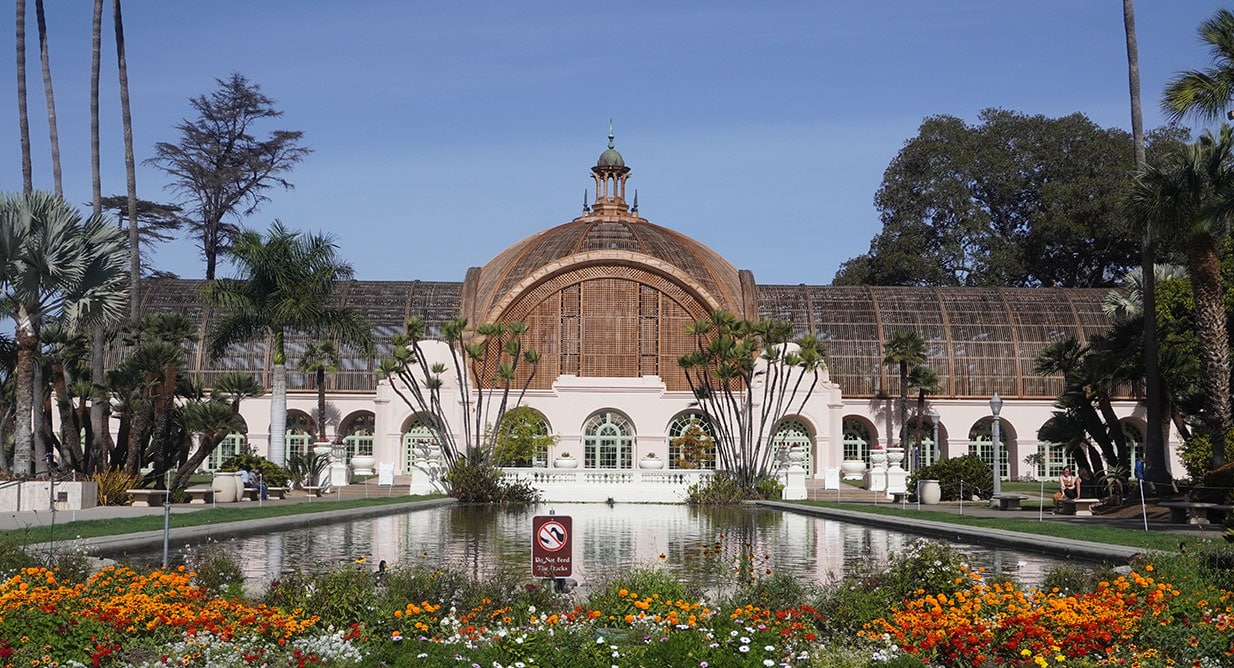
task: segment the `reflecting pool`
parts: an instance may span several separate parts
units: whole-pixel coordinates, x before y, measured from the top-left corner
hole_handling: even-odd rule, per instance
[[[239,554],[249,581],[262,584],[291,569],[352,562],[362,557],[368,563],[445,565],[480,578],[508,569],[530,574],[532,517],[553,512],[573,518],[573,576],[585,589],[634,566],[658,566],[704,586],[724,586],[740,568],[760,574],[776,571],[819,583],[832,582],[853,569],[878,567],[922,537],[835,520],[753,507],[695,508],[683,505],[626,504],[543,504],[524,508],[452,505],[381,517],[226,540],[222,546]],[[968,556],[970,565],[1013,577],[1024,584],[1035,584],[1063,560],[1052,556],[974,545],[954,544]]]

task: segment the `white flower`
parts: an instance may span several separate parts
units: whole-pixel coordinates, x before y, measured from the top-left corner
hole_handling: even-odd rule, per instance
[[[742,644],[739,648],[738,648],[740,652],[744,653],[748,653],[750,649],[751,648],[747,645]]]

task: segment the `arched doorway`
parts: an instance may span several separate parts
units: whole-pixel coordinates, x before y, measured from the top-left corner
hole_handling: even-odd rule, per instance
[[[772,446],[773,470],[779,470],[787,467],[790,452],[795,452],[803,454],[804,458],[800,460],[807,473],[813,474],[813,431],[805,421],[796,417],[789,417],[782,420],[779,424],[771,442]]]
[[[404,474],[410,475],[417,466],[432,465],[439,467],[444,466],[444,458],[439,440],[431,417],[420,413],[408,420],[403,429],[402,446],[402,470]]]
[[[698,411],[690,411],[677,415],[670,424],[668,431],[669,453],[669,469],[716,469],[716,461],[715,441],[711,427],[704,414]]]
[[[303,458],[309,453],[316,428],[315,424],[308,414],[299,410],[290,410],[287,415],[285,439],[287,460],[291,461],[293,457]]]
[[[614,411],[606,411],[594,415],[584,422],[584,468],[618,469],[632,469],[632,454],[634,450],[635,433],[633,426],[627,417]]]
[[[372,457],[374,453],[374,438],[375,418],[373,413],[368,411],[360,411],[349,416],[344,420],[340,428],[342,436],[344,462],[350,465],[352,458],[358,456]]]

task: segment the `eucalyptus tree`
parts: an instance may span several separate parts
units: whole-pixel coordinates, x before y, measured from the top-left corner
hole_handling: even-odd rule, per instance
[[[1205,121],[1217,121],[1227,117],[1234,94],[1234,12],[1223,7],[1200,25],[1198,32],[1201,42],[1209,47],[1212,67],[1180,72],[1168,83],[1163,95],[1162,108],[1171,118],[1177,120],[1187,116],[1194,116]]]
[[[323,441],[328,440],[326,434],[326,412],[325,385],[327,373],[338,373],[340,366],[339,356],[337,346],[331,341],[314,341],[309,343],[297,367],[300,372],[314,374],[317,397],[317,441]]]
[[[1217,134],[1207,133],[1194,143],[1150,163],[1136,174],[1129,199],[1131,211],[1138,223],[1160,232],[1165,242],[1172,242],[1184,251],[1195,302],[1197,328],[1201,343],[1202,381],[1207,404],[1201,417],[1213,445],[1213,468],[1225,463],[1224,439],[1231,426],[1229,340],[1224,299],[1224,285],[1218,251],[1219,239],[1226,234],[1234,211],[1234,130],[1223,124]]]
[[[176,126],[180,136],[176,142],[160,142],[155,145],[155,155],[146,162],[163,170],[172,180],[169,188],[178,193],[195,218],[191,222],[206,264],[206,279],[213,281],[220,256],[227,252],[240,229],[226,219],[254,213],[268,198],[266,193],[271,187],[293,188],[284,175],[312,151],[301,145],[302,131],[275,130],[264,140],[255,136],[256,126],[263,121],[283,116],[272,99],[262,93],[261,87],[238,72],[225,79],[216,79],[217,88],[209,94],[192,98],[188,101],[198,116],[193,120],[184,119]]]
[[[726,471],[741,488],[753,490],[758,482],[769,475],[774,432],[788,416],[800,413],[820,381],[825,366],[824,352],[813,334],[794,339],[791,324],[767,320],[752,322],[721,310],[691,324],[686,330],[696,341],[695,350],[677,359],[697,403],[714,433],[718,467]]]
[[[300,333],[316,338],[335,340],[369,354],[372,349],[371,330],[362,315],[350,309],[333,306],[331,299],[341,281],[352,279],[354,272],[350,264],[337,257],[337,246],[331,236],[317,234],[305,234],[287,229],[281,222],[275,221],[267,235],[247,230],[239,235],[231,251],[231,259],[238,272],[237,278],[208,281],[199,293],[204,302],[220,310],[208,337],[208,347],[213,360],[223,357],[232,345],[253,341],[263,341],[270,347],[272,368],[271,383],[269,458],[277,464],[284,465],[287,409],[287,365],[285,339],[289,334]]]
[[[431,337],[423,320],[413,317],[407,321],[404,331],[393,337],[391,355],[381,362],[378,375],[390,381],[392,390],[414,411],[429,418],[447,468],[455,470],[464,465],[484,466],[492,462],[501,430],[488,427],[503,424],[508,411],[520,405],[539,365],[539,354],[521,341],[528,327],[520,322],[482,324],[471,329],[464,317],[443,323],[439,336]],[[456,433],[461,433],[463,441],[459,443]]]
[[[928,359],[925,341],[916,331],[898,330],[884,344],[883,348],[884,356],[882,364],[898,368],[899,377],[899,394],[898,415],[900,427],[900,443],[902,448],[906,440],[907,418],[907,396],[910,385],[910,372]]]
[[[16,325],[14,337],[18,354],[14,470],[21,474],[29,473],[32,462],[32,434],[30,420],[33,398],[34,360],[39,348],[39,334],[43,323],[58,320],[71,327],[102,325],[123,318],[127,304],[124,269],[127,262],[127,250],[123,237],[99,215],[84,218],[62,199],[45,192],[34,193],[5,196],[0,202],[0,297],[9,301]]]

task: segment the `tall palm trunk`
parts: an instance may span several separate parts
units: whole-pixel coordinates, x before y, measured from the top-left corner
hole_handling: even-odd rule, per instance
[[[99,78],[101,55],[101,39],[103,0],[95,0],[94,5],[92,29],[92,53],[90,81],[90,104],[92,207],[94,215],[101,215],[102,205],[99,136]],[[107,413],[108,403],[101,393],[97,392],[91,397],[90,416],[93,439],[92,447],[99,452],[109,452],[111,441]],[[106,334],[102,326],[96,326],[92,332],[91,374],[95,387],[101,387],[105,373],[104,359]]]
[[[1160,369],[1155,302],[1155,242],[1152,227],[1146,225],[1142,234],[1141,262],[1142,276],[1142,297],[1146,424],[1144,448],[1145,478],[1152,482],[1168,482],[1171,478],[1166,450],[1169,423],[1166,419],[1165,392]],[[1137,38],[1134,14],[1134,0],[1123,0],[1123,11],[1128,63],[1131,121],[1136,171],[1142,170],[1146,166],[1145,143],[1143,127]]]
[[[122,118],[128,204],[128,227],[130,250],[130,319],[135,321],[139,318],[140,296],[140,255],[137,213],[137,195],[129,92],[121,0],[113,0],[113,16],[116,44]]]
[[[29,132],[29,121],[27,105],[25,27],[26,23],[25,0],[16,0],[16,65],[17,95],[23,183],[23,192],[28,194],[33,191],[31,152]]]
[[[52,84],[47,33],[43,0],[36,0],[35,4],[40,48],[41,67],[47,107],[54,190],[56,195],[63,196],[59,141],[55,102]]]
[[[22,308],[14,338],[17,350],[17,363],[15,377],[15,401],[16,423],[13,462],[12,471],[19,476],[25,476],[32,473],[33,465],[33,439],[31,419],[34,399],[34,373],[35,353],[38,343],[38,335],[28,315]]]
[[[318,412],[317,429],[317,441],[323,441],[328,440],[325,433],[326,417],[325,381],[326,373],[324,366],[319,365],[315,372],[316,376]]]
[[[1215,242],[1211,235],[1197,235],[1188,247],[1188,261],[1196,307],[1197,323],[1201,339],[1215,343],[1200,347],[1202,382],[1209,401],[1204,416],[1204,422],[1212,443],[1212,469],[1225,464],[1225,437],[1230,428],[1231,417],[1229,380],[1230,376],[1229,348],[1219,259]]]
[[[283,333],[280,329],[274,333],[273,342],[271,389],[271,412],[268,451],[269,459],[280,466],[285,466],[285,446],[287,407],[287,372]]]

